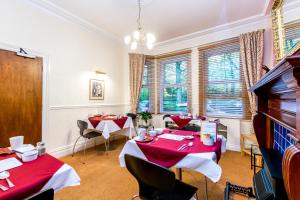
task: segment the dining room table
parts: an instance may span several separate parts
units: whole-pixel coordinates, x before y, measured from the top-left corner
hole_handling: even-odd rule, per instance
[[[170,115],[166,117],[165,116],[164,121],[174,122],[177,125],[180,130],[189,124],[195,124],[201,126],[201,122],[204,120],[206,120],[206,117],[204,116],[196,116],[178,115]]]
[[[124,158],[125,154],[129,154],[149,161],[167,168],[176,167],[174,168],[180,169],[176,172],[180,172],[179,177],[181,179],[181,169],[186,169],[193,170],[202,174],[213,182],[215,183],[219,181],[222,173],[222,169],[218,163],[221,158],[222,153],[226,152],[226,138],[218,134],[215,144],[211,146],[207,146],[202,143],[200,137],[200,133],[196,132],[170,129],[164,129],[161,134],[159,134],[151,138],[151,141],[137,141],[133,139],[127,141],[119,155],[119,162],[121,167],[125,167],[125,162]],[[185,148],[181,149],[181,147],[185,145]]]
[[[24,199],[41,191],[47,190],[52,188],[56,192],[66,187],[71,186],[76,186],[80,185],[80,178],[74,169],[69,165],[59,160],[48,154],[40,156],[35,160],[28,162],[23,162],[15,153],[8,155],[0,155],[0,162],[1,162],[11,160],[7,163],[15,161],[19,163],[19,165],[7,170],[9,173],[9,181],[15,186],[9,187],[10,184],[4,179],[0,179],[0,185],[2,189],[0,189],[0,200],[11,200]]]
[[[106,140],[110,138],[111,134],[111,133],[116,132],[120,130],[124,130],[124,132],[123,132],[127,137],[132,138],[136,133],[135,134],[132,118],[127,116],[119,117],[115,115],[100,115],[98,116],[94,116],[90,117],[86,120],[88,124],[88,128],[96,129],[97,130],[102,131],[103,136]]]

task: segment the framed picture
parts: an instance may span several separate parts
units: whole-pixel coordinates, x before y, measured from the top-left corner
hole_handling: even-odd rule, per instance
[[[89,88],[89,99],[92,100],[104,100],[104,96],[105,86],[104,80],[102,80],[90,79]]]

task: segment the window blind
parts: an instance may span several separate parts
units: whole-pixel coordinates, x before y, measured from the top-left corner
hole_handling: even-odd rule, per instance
[[[298,21],[296,22],[290,23],[285,26],[286,42],[286,51],[289,52],[296,44],[300,42],[300,21]]]
[[[238,38],[234,38],[229,40],[210,45],[205,47],[199,48],[199,98],[200,106],[199,113],[205,115],[215,117],[242,118],[249,118],[250,114],[248,97],[241,65],[240,54],[240,47]]]
[[[139,112],[145,111],[154,112],[155,110],[154,105],[155,99],[155,68],[154,59],[149,57],[146,57],[144,68],[142,84],[142,89],[141,87],[139,102]]]
[[[157,90],[157,104],[158,112],[163,113],[186,113],[191,112],[192,95],[191,78],[191,50],[167,56],[158,57],[157,76],[157,81],[158,85]]]

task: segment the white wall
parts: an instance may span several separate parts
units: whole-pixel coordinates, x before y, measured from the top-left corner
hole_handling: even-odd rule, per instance
[[[0,38],[1,47],[9,46],[16,47],[20,47],[34,51],[44,56],[44,60],[48,61],[44,67],[46,67],[48,80],[44,79],[44,83],[49,86],[44,89],[46,99],[44,99],[44,109],[43,117],[47,119],[43,125],[43,139],[46,143],[49,152],[55,152],[58,154],[69,152],[71,146],[79,134],[76,125],[76,120],[85,117],[90,113],[105,112],[111,112],[122,113],[127,106],[125,100],[125,94],[123,84],[128,72],[124,70],[124,53],[123,44],[99,32],[91,31],[41,8],[27,0],[2,0],[0,3],[0,23],[1,25]],[[89,78],[105,79],[105,100],[101,101],[90,101],[88,96],[89,82]],[[103,69],[107,74],[107,76],[96,76],[94,71],[99,68]],[[65,152],[60,152],[57,150],[65,150]]]

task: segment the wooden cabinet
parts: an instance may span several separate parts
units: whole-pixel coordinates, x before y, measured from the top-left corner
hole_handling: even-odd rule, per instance
[[[253,120],[254,130],[260,147],[266,152],[265,155],[269,161],[266,164],[268,168],[274,168],[279,169],[280,174],[283,178],[286,193],[290,200],[300,200],[300,192],[297,180],[300,180],[300,147],[299,143],[300,139],[300,49],[291,56],[287,56],[249,90],[257,95],[257,113]],[[273,152],[272,154],[277,155],[278,152],[274,149],[274,140],[277,141],[274,137],[274,123],[282,127],[282,130],[288,130],[288,132],[286,140],[292,140],[293,145],[284,150],[284,154],[282,158],[278,159],[278,156],[270,156],[269,152]]]

